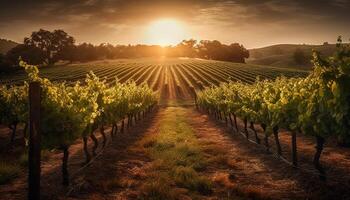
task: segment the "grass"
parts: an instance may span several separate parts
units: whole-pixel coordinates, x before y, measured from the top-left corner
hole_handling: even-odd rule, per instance
[[[3,184],[7,183],[13,179],[17,177],[20,172],[20,167],[18,165],[14,164],[12,164],[5,162],[1,161],[3,162],[0,162],[0,185]]]
[[[193,99],[186,100],[182,99],[161,99],[162,102],[160,102],[160,106],[162,106],[177,107],[182,106],[193,106],[194,104]]]
[[[210,194],[211,192],[212,183],[205,177],[201,176],[191,167],[178,167],[174,169],[172,176],[174,179],[175,183],[179,186],[189,189],[193,191],[197,191],[201,194]]]
[[[19,155],[18,159],[11,160],[10,162],[5,160],[0,160],[0,185],[8,183],[12,180],[18,177],[19,173],[23,170],[28,166],[28,153],[29,152],[25,151],[20,155]],[[50,153],[49,151],[45,150],[44,149],[41,153],[41,159],[42,161],[46,161],[49,159]]]
[[[168,107],[165,112],[165,116],[161,119],[159,132],[156,134],[147,136],[141,140],[140,145],[154,161],[153,161],[150,174],[143,187],[144,199],[169,199],[169,200],[173,199],[180,194],[193,196],[200,195],[209,195],[212,191],[212,182],[200,173],[206,168],[208,161],[201,149],[196,137],[194,134],[192,129],[185,119],[186,114],[185,109],[177,107]]]
[[[160,175],[158,176],[153,178],[151,181],[149,179],[143,187],[143,190],[145,194],[144,199],[155,200],[162,200],[166,199],[169,200],[176,199],[176,194],[173,190],[169,183],[168,177],[165,175]]]

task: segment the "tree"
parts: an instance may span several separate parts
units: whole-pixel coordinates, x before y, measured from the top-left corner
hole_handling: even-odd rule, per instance
[[[198,46],[199,55],[201,58],[219,60],[220,48],[222,45],[219,41],[215,40],[212,41],[208,40],[201,40]]]
[[[177,48],[179,56],[191,57],[195,57],[196,55],[196,51],[195,46],[197,42],[196,40],[192,39],[188,40],[184,40],[175,47],[176,48]]]
[[[97,53],[100,55],[97,57],[101,58],[108,59],[113,59],[115,55],[113,53],[114,46],[112,44],[106,43],[101,43],[100,45],[96,47],[97,49]]]
[[[198,52],[198,56],[202,58],[209,59],[225,61],[228,61],[241,63],[245,63],[245,58],[249,58],[249,51],[245,49],[241,44],[235,43],[228,45],[223,44],[216,40],[211,41],[207,40],[202,40],[197,46]]]
[[[236,62],[241,63],[245,63],[245,59],[248,58],[249,58],[250,55],[248,50],[244,48],[244,46],[237,43],[234,43],[229,46],[229,56],[228,61]]]
[[[72,60],[70,61],[79,61],[83,62],[97,60],[99,59],[97,49],[94,45],[87,43],[83,43],[79,45],[74,47],[72,50]]]
[[[307,62],[307,58],[305,54],[301,49],[297,48],[294,53],[293,56],[295,62],[300,65],[308,63]]]
[[[118,45],[114,46],[110,44],[103,43],[97,46],[87,43],[76,45],[73,37],[72,37],[62,30],[55,30],[51,32],[46,30],[41,29],[32,33],[30,37],[24,39],[24,44],[16,48],[8,54],[10,61],[14,64],[18,64],[18,58],[20,57],[29,64],[44,64],[51,65],[60,60],[63,60],[72,62],[76,61],[81,62],[91,61],[101,59],[131,58],[140,57],[161,57],[165,56],[170,57],[197,57],[207,59],[245,63],[245,59],[249,57],[249,51],[239,44],[235,43],[229,45],[223,44],[216,40],[203,40],[198,43],[195,39],[184,40],[176,46],[172,46],[162,47],[158,45],[143,45],[139,44],[135,45]]]
[[[55,30],[52,32],[46,30],[40,29],[39,31],[35,32],[33,32],[29,38],[25,38],[24,41],[24,45],[38,48],[42,51],[45,56],[45,59],[46,63],[50,65],[53,64],[62,58],[62,54],[64,53],[65,49],[70,48],[75,45],[74,44],[74,38],[70,36],[65,32],[62,30]]]
[[[39,48],[34,46],[29,46],[22,44],[20,44],[8,51],[6,55],[6,59],[12,64],[10,65],[18,65],[19,61],[19,58],[28,63],[33,65],[37,65],[41,64],[45,62],[45,55],[43,51]]]

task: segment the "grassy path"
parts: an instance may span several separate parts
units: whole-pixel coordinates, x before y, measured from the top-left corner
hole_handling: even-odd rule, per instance
[[[164,114],[159,123],[159,129],[157,133],[144,137],[138,144],[138,148],[142,149],[152,160],[151,167],[147,170],[148,176],[143,186],[143,190],[147,197],[154,199],[175,199],[179,197],[185,198],[188,195],[194,198],[203,199],[202,195],[210,195],[212,192],[212,184],[210,180],[201,173],[207,166],[207,161],[202,151],[192,128],[189,124],[186,117],[186,109],[178,107],[169,107],[164,110]]]

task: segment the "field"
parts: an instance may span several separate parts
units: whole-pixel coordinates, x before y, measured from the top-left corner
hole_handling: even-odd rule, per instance
[[[176,59],[150,59],[108,60],[85,63],[60,65],[39,69],[42,76],[58,82],[66,81],[69,85],[72,81],[84,80],[87,72],[92,71],[99,77],[105,77],[110,84],[117,78],[121,82],[134,81],[139,85],[146,82],[154,91],[159,92],[159,105],[152,113],[142,120],[134,118],[136,125],[123,132],[119,129],[113,137],[114,126],[106,126],[105,131],[112,134],[106,147],[97,147],[98,154],[93,163],[81,170],[83,160],[82,139],[78,139],[70,148],[70,161],[68,167],[72,175],[72,184],[68,187],[60,185],[60,162],[63,153],[56,151],[45,152],[42,164],[42,199],[209,199],[349,199],[350,150],[346,148],[339,148],[334,140],[326,141],[322,162],[327,172],[327,181],[320,180],[317,171],[313,169],[312,159],[315,143],[313,138],[301,134],[297,136],[300,165],[296,168],[289,164],[291,155],[290,131],[280,130],[280,141],[284,157],[275,157],[276,147],[270,137],[271,152],[267,152],[261,146],[251,143],[239,134],[226,118],[214,118],[195,108],[194,103],[195,94],[205,88],[231,80],[252,84],[258,76],[262,79],[274,79],[279,76],[292,77],[306,77],[310,72],[306,71],[256,65],[182,58]],[[10,163],[13,168],[13,176],[7,182],[0,186],[0,196],[6,199],[23,199],[26,191],[26,170],[22,163],[24,149],[19,145],[23,143],[22,126],[16,138],[16,148],[9,151],[5,148],[0,148],[1,163]],[[23,71],[13,74],[0,75],[0,84],[21,84],[26,77]],[[0,146],[5,147],[11,131],[6,126],[0,126]],[[244,120],[237,119],[238,129],[244,130]],[[260,138],[263,138],[263,131],[260,127],[255,129]],[[100,144],[103,136],[100,131],[96,130]],[[121,127],[124,120],[117,122],[117,127]],[[92,148],[94,142],[89,140],[88,147]],[[6,167],[0,166],[0,176],[2,171]],[[253,134],[251,129],[248,134]]]
[[[55,66],[48,68],[42,68],[40,72],[42,76],[54,81],[75,81],[84,79],[89,71],[93,71],[98,77],[102,78],[106,77],[108,82],[114,81],[116,78],[121,82],[132,80],[139,84],[146,83],[155,91],[159,91],[162,101],[179,99],[192,101],[194,97],[194,92],[213,85],[217,85],[223,82],[227,82],[230,80],[237,81],[241,81],[245,83],[253,83],[258,75],[262,79],[273,79],[279,76],[294,77],[306,76],[308,72],[306,71],[275,68],[266,66],[239,64],[227,62],[211,61],[196,59],[177,58],[171,59],[167,58],[161,59],[141,59],[100,61],[78,64],[71,64]],[[0,84],[19,83],[24,80],[26,76],[24,72],[20,72],[13,75],[10,74],[0,75]]]

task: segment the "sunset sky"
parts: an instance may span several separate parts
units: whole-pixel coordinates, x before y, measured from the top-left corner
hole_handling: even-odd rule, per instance
[[[42,28],[49,30],[62,29],[75,37],[78,43],[85,42],[96,44],[107,42],[113,44],[134,44],[138,43],[168,45],[177,43],[184,39],[216,39],[224,43],[238,42],[249,48],[259,47],[282,43],[296,43],[319,44],[325,41],[335,42],[337,36],[342,34],[345,39],[350,38],[350,0],[296,0],[292,1],[282,0],[234,0],[230,1],[220,0],[216,1],[212,0],[130,0],[125,1],[119,0],[62,0],[58,1],[48,0],[0,0],[0,38],[10,39],[22,43],[24,36],[29,36],[32,31]]]

